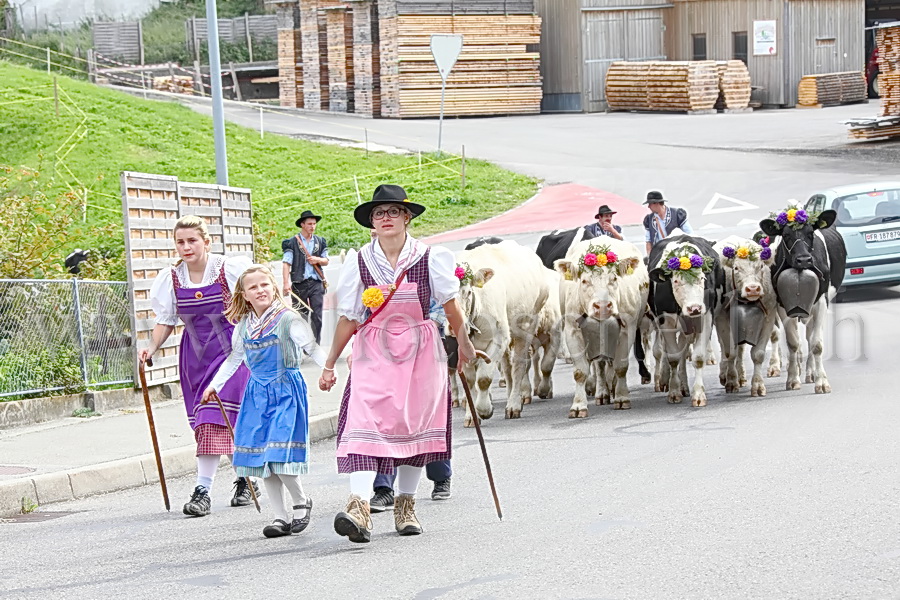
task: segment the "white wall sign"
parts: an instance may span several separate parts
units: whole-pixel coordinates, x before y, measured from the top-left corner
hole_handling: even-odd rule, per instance
[[[754,21],[753,34],[753,55],[757,56],[762,55],[776,55],[776,20],[769,20],[767,21]]]

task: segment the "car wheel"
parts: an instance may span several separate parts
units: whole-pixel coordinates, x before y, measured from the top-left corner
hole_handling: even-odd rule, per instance
[[[875,99],[880,98],[878,83],[879,74],[876,74],[869,83],[869,97]]]

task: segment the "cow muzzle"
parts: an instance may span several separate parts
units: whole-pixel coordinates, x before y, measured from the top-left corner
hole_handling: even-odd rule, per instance
[[[749,301],[755,301],[759,300],[762,294],[762,289],[761,285],[757,284],[748,284],[744,286],[742,297]]]
[[[693,317],[699,316],[703,314],[704,310],[703,305],[699,304],[692,304],[684,307],[683,311],[686,316]]]
[[[591,316],[596,319],[602,321],[616,315],[614,315],[614,304],[610,301],[596,301],[592,303],[592,312]]]

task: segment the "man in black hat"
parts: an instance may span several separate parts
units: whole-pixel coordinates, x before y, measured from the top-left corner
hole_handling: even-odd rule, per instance
[[[322,268],[329,264],[326,239],[314,234],[318,221],[323,218],[306,209],[296,221],[296,226],[300,229],[300,233],[282,242],[284,295],[287,296],[292,292],[312,309],[310,324],[318,344],[320,341],[322,322],[323,302],[327,284]],[[298,302],[298,310],[303,306]]]
[[[585,226],[585,229],[591,237],[608,236],[620,240],[624,239],[621,233],[621,227],[612,223],[612,216],[617,213],[611,209],[608,205],[605,204],[600,206],[595,216],[596,222]]]
[[[662,193],[658,191],[649,191],[645,203],[651,211],[643,220],[643,225],[645,229],[645,237],[647,254],[649,257],[652,247],[659,241],[667,237],[676,229],[681,229],[684,233],[691,234],[693,230],[687,220],[687,210],[680,208],[667,206]]]

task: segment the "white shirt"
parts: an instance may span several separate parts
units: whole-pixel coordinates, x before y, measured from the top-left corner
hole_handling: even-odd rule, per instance
[[[209,254],[206,269],[201,282],[195,283],[190,280],[186,264],[182,263],[176,267],[171,267],[161,271],[154,280],[149,293],[152,308],[156,316],[155,324],[176,326],[179,320],[176,311],[176,306],[174,286],[172,280],[172,272],[176,270],[181,286],[185,288],[195,288],[207,286],[215,282],[224,263],[225,269],[225,276],[229,289],[233,293],[238,279],[245,270],[252,265],[252,260],[245,256],[237,256],[227,257],[215,254]]]
[[[290,336],[290,342],[295,344],[309,355],[318,366],[325,368],[326,355],[320,346],[315,342],[315,338],[308,324],[303,320],[298,318],[292,322],[289,330]],[[244,341],[239,334],[242,327],[236,326],[232,335],[232,350],[225,362],[221,365],[211,384],[218,393],[245,360]]]
[[[337,314],[360,323],[366,320],[368,309],[362,304],[362,294],[365,289],[359,271],[358,255],[357,251],[350,251],[342,264],[339,281],[336,288],[337,300]],[[428,268],[432,299],[441,305],[457,297],[459,292],[459,281],[455,275],[456,261],[452,252],[443,247],[433,246],[430,250]],[[385,255],[376,240],[373,250],[380,260]],[[408,236],[406,244],[416,243],[414,239]],[[394,272],[391,280],[395,280],[399,273]]]

